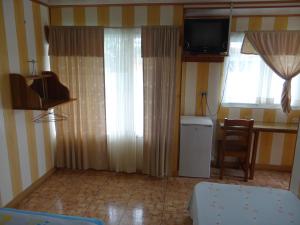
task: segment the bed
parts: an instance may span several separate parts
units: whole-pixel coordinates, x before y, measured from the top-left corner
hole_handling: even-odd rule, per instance
[[[205,182],[195,185],[189,208],[190,215],[193,220],[193,225],[259,225],[300,225],[300,200],[292,192],[284,190],[278,189],[237,185],[221,184]]]
[[[19,210],[6,208],[0,208],[0,225],[36,225],[104,225],[104,223],[98,220],[90,218],[76,217],[72,216],[68,216],[53,214],[37,212]]]

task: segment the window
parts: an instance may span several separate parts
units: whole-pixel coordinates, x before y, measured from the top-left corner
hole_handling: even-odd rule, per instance
[[[258,55],[251,55],[241,54],[240,52],[244,36],[244,33],[231,33],[229,56],[225,64],[225,74],[227,74],[224,84],[225,84],[224,95],[222,103],[229,106],[240,105],[251,107],[280,107],[281,94],[284,80],[273,72]],[[294,77],[292,81],[291,102],[292,107],[300,107],[300,75]]]
[[[141,52],[141,29],[129,28],[104,28],[104,53],[105,75],[105,89],[106,111],[107,143],[110,169],[120,172],[135,172],[142,169],[143,137],[143,72]]]
[[[105,53],[105,81],[106,103],[107,131],[108,135],[121,132],[124,135],[129,132],[139,137],[143,137],[143,73],[141,51],[141,29],[128,29],[106,28],[104,33]]]

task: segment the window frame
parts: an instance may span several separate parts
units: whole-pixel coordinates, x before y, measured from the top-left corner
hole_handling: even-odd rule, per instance
[[[229,74],[228,70],[226,73],[224,70],[226,68],[225,63],[226,65],[226,61],[224,61],[223,73],[222,92],[221,101],[221,105],[222,107],[233,108],[241,108],[260,109],[282,109],[281,104],[273,103],[275,104],[268,104],[260,103],[262,104],[256,103],[250,103],[232,102],[223,102],[225,93],[226,83]],[[300,110],[300,105],[291,105],[292,110]],[[227,56],[229,59],[230,55],[230,51],[229,49],[229,55]],[[243,32],[235,32],[238,33],[245,33]],[[298,75],[299,77],[300,75],[300,74]],[[230,44],[229,46],[230,49]],[[225,80],[224,78],[225,75]],[[230,43],[230,39],[229,42]]]

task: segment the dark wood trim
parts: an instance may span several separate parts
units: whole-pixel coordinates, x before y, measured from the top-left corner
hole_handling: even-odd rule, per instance
[[[255,169],[258,170],[268,170],[272,171],[287,172],[291,172],[292,170],[292,166],[276,165],[260,164],[256,164],[256,165]]]
[[[254,177],[254,173],[256,164],[257,152],[258,147],[258,143],[260,132],[258,131],[254,131],[254,135],[253,146],[251,159],[250,168],[251,168],[250,170],[250,174],[249,179],[253,179]]]
[[[298,130],[295,123],[283,123],[275,122],[273,123],[263,122],[258,121],[254,123],[253,131],[256,132],[256,131],[261,132],[281,133],[286,133],[297,134]],[[223,120],[219,120],[219,124],[222,129],[224,125],[224,124]]]
[[[88,4],[76,5],[72,4],[68,5],[49,5],[50,8],[63,8],[74,7],[72,8],[81,7],[100,7],[102,6],[111,7],[134,6],[161,6],[159,5],[165,6],[169,6],[176,5],[183,6],[187,4],[185,3],[135,3],[113,4],[109,3],[105,4],[100,4],[101,3],[97,4]]]
[[[281,8],[289,9],[290,8],[299,8],[300,6],[300,4],[296,5],[272,5],[250,6],[252,5],[244,6],[240,6],[232,7],[232,9],[248,9],[255,8],[253,9],[259,8],[264,9]],[[216,10],[221,9],[219,10],[224,10],[228,9],[228,11],[231,7],[221,6],[212,6],[214,7],[206,6],[197,6],[189,7],[185,5],[184,9],[190,10],[191,9],[196,9],[209,10],[213,9]]]
[[[287,9],[292,8],[300,8],[300,3],[296,4],[298,5],[278,5],[255,5],[239,6],[235,6],[231,8],[236,9],[255,9],[259,8],[264,9],[279,8],[283,8]],[[229,6],[222,6],[216,7],[218,6],[210,7],[204,6],[200,6],[198,7],[190,7],[192,8],[185,7],[185,9],[230,9],[231,7]]]
[[[185,62],[224,62],[224,57],[227,55],[222,55],[204,54],[192,55],[188,53],[184,52],[183,53],[182,61]]]
[[[234,16],[233,14],[232,18],[236,18],[253,17],[273,17],[284,16],[291,17],[296,16],[294,17],[300,16],[300,14],[251,14],[247,15],[236,15]],[[206,16],[185,16],[184,19],[202,18],[216,18],[221,17],[219,18],[223,17],[224,18],[229,16],[223,16],[219,15],[221,16],[211,15],[212,16],[208,15],[204,15]]]
[[[129,3],[119,4],[121,3],[115,4],[110,4],[112,3],[106,4],[97,3],[95,4],[84,4],[78,5],[74,4],[60,5],[49,5],[49,7],[89,7],[110,6],[139,6],[160,5],[172,5],[193,6],[214,6],[218,5],[223,6],[228,6],[225,8],[230,8],[232,4],[233,8],[241,7],[245,7],[248,8],[247,4],[248,5],[254,5],[258,7],[263,6],[261,5],[283,4],[296,4],[300,2],[296,0],[289,0],[285,1],[281,0],[282,1],[254,1],[232,2],[217,2],[219,1],[213,2],[208,2],[210,1],[204,2],[197,2],[199,3],[193,2],[183,2],[185,1],[172,3],[170,2],[166,3],[160,2],[162,3]],[[268,8],[272,6],[267,6]],[[35,1],[39,1],[37,0],[32,0]],[[279,6],[280,8],[283,6]],[[237,6],[240,5],[242,6]]]
[[[203,19],[230,19],[230,16],[228,15],[229,16],[225,15],[218,15],[214,16],[216,15],[209,16],[205,15],[206,16],[185,16],[184,19],[198,19],[196,18]]]
[[[291,172],[292,170],[292,166],[279,165],[263,164],[256,164],[255,170],[266,170],[270,171],[285,172]],[[226,167],[233,169],[236,169],[238,164],[235,162],[228,162],[226,161],[225,163]],[[219,168],[219,164],[218,166],[217,160],[215,160],[211,162],[211,167],[215,168]]]
[[[208,2],[210,1],[204,2],[198,2],[200,3],[191,2],[183,3],[186,5],[229,5],[229,7],[232,3],[233,7],[235,5],[244,5],[253,4],[257,5],[272,4],[283,4],[281,3],[288,4],[299,3],[299,0],[283,0],[277,1],[272,0],[268,1],[242,1],[228,2],[220,1]]]
[[[293,169],[295,162],[295,158],[296,152],[297,148],[296,150],[298,140],[298,136],[297,134],[296,139],[295,145],[294,150],[295,148],[293,158],[293,163],[291,171],[293,171]],[[289,185],[289,190],[290,188],[292,179],[292,175],[291,173]],[[300,132],[300,122],[298,125],[298,132]]]
[[[249,15],[241,15],[233,16],[233,18],[248,17],[273,17],[284,16],[282,17],[286,16],[287,17],[300,16],[300,14],[253,14]]]
[[[49,8],[49,5],[48,4],[43,2],[39,0],[29,0],[31,1],[39,4],[45,6]]]
[[[269,128],[271,129],[267,128],[255,128],[256,131],[263,132],[279,133],[284,133],[295,134],[298,132],[292,129],[279,129],[273,128],[275,129]]]
[[[272,5],[274,6],[270,5],[258,6],[256,5],[252,6],[248,5],[250,6],[238,6],[233,8],[236,9],[251,9],[254,8],[252,9],[263,8],[261,9],[269,8],[267,9],[276,8],[287,8],[285,9],[292,8],[300,8],[300,4],[296,5]]]

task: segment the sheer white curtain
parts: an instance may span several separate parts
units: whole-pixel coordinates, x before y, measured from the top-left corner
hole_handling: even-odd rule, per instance
[[[248,104],[254,106],[270,107],[275,106],[280,106],[282,88],[284,80],[274,73],[258,55],[248,55],[240,53],[244,35],[244,33],[232,33],[231,35],[229,56],[226,60],[225,73],[227,73],[227,79],[224,94],[223,103],[229,103]],[[297,76],[292,80],[291,105],[295,107],[300,107],[300,76]]]
[[[105,82],[107,133],[108,150],[110,165],[110,169],[120,172],[135,172],[141,170],[142,163],[143,141],[143,71],[141,53],[141,29],[130,29],[106,28],[104,31],[104,48],[105,70]]]

